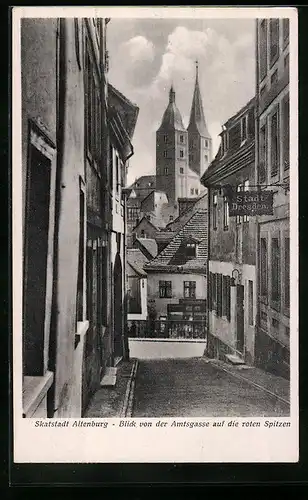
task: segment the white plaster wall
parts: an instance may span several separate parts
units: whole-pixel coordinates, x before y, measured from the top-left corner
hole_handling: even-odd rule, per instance
[[[207,293],[206,277],[204,275],[196,274],[173,274],[169,273],[153,274],[148,273],[148,299],[151,305],[155,307],[157,312],[157,316],[163,315],[167,315],[167,304],[178,304],[179,300],[184,298],[184,281],[196,281],[196,299],[206,299]],[[172,281],[172,298],[159,298],[159,281]]]
[[[141,339],[129,338],[129,345],[130,355],[132,358],[143,359],[168,359],[183,358],[202,357],[206,349],[206,340],[191,341],[172,340],[170,339],[163,340]]]

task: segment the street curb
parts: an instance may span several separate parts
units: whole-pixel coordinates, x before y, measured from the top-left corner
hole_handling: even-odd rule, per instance
[[[132,416],[133,408],[134,397],[136,378],[139,363],[137,359],[135,359],[133,363],[132,369],[129,378],[127,385],[123,404],[120,416],[120,418],[129,418]]]
[[[271,396],[283,403],[289,407],[290,407],[290,402],[287,400],[258,384],[242,376],[231,371],[209,359],[209,360],[206,361],[208,362],[225,372],[240,380],[243,380],[255,387],[267,393]]]

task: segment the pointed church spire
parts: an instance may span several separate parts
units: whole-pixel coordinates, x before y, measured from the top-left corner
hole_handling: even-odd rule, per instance
[[[210,137],[206,124],[204,114],[202,100],[199,85],[199,65],[197,59],[195,62],[196,68],[195,85],[192,104],[188,129],[193,127],[197,129],[200,134],[204,137]]]
[[[169,103],[175,103],[175,92],[173,86],[173,84],[171,84],[171,87],[169,93]]]
[[[163,116],[161,125],[159,129],[164,128],[164,129],[185,131],[185,130],[180,112],[177,107],[175,103],[175,93],[174,88],[172,83],[169,93],[169,102]]]

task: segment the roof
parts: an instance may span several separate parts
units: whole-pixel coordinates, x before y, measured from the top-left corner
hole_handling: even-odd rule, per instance
[[[135,230],[141,223],[141,222],[145,220],[145,221],[149,224],[157,231],[159,231],[159,228],[154,225],[153,222],[152,222],[145,216],[143,216],[138,222],[134,228],[132,229]]]
[[[158,130],[163,129],[173,130],[186,131],[185,127],[184,127],[182,119],[181,114],[175,103],[175,93],[172,86],[169,93],[169,102],[167,107],[164,113],[161,124]]]
[[[136,179],[129,187],[129,188],[133,188],[135,190],[139,188],[140,189],[142,189],[150,187],[152,188],[151,191],[156,187],[156,175],[145,175]],[[151,186],[148,185],[151,184]]]
[[[134,132],[137,120],[139,113],[139,107],[133,103],[117,89],[108,82],[108,99],[110,107],[115,107],[117,111],[120,115],[129,136],[131,140]]]
[[[197,130],[201,136],[209,138],[211,137],[207,128],[204,113],[201,95],[199,84],[198,75],[198,65],[196,71],[196,76],[195,85],[192,104],[188,129],[193,128]]]
[[[147,251],[151,256],[153,258],[157,256],[157,244],[155,240],[156,239],[146,238],[139,238],[141,237],[137,238],[136,239]]]
[[[200,209],[191,213],[191,216],[162,251],[151,261],[144,266],[146,271],[187,272],[195,270],[198,271],[206,272],[207,252],[207,211]],[[184,242],[194,240],[199,241],[197,252],[197,256],[194,258],[188,258],[182,250]]]
[[[148,261],[148,260],[139,248],[132,248],[134,249],[129,248],[128,250],[127,248],[127,262],[132,268],[139,276],[145,276],[147,275],[143,267]]]

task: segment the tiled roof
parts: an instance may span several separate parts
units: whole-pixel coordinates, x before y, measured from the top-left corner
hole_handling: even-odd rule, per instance
[[[157,257],[145,265],[145,270],[167,270],[177,270],[179,265],[183,271],[186,271],[196,269],[205,271],[207,258],[207,210],[203,209],[199,209],[191,214],[191,216],[162,251],[157,256]],[[200,242],[197,247],[197,255],[195,258],[189,259],[181,249],[183,243],[190,239],[194,239]]]
[[[144,265],[148,262],[148,260],[145,256],[140,249],[136,248],[132,249],[127,249],[127,261],[129,265],[133,268],[135,272],[141,276],[146,276],[146,273],[144,269]]]
[[[140,238],[140,237],[136,239],[139,241],[139,242],[148,252],[153,258],[157,256],[157,244],[155,240],[156,239],[146,238]]]

